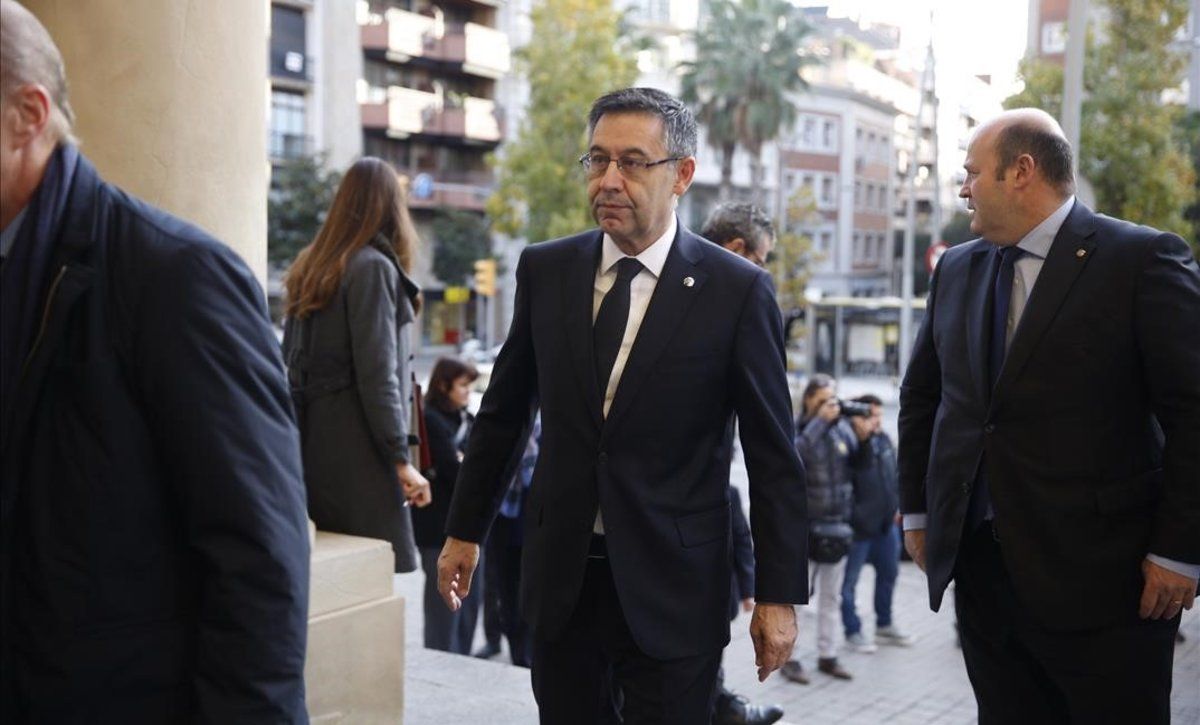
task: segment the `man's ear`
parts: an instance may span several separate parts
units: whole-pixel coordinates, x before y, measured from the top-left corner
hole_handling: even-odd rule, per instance
[[[672,192],[677,196],[682,196],[690,186],[694,176],[696,165],[695,157],[690,156],[676,162],[676,177]]]
[[[737,237],[721,245],[726,249],[740,256],[744,256],[746,246],[745,241],[742,237]]]
[[[1014,185],[1018,188],[1023,188],[1029,185],[1033,181],[1037,168],[1036,163],[1031,155],[1027,154],[1021,154],[1015,161],[1012,166],[1013,177]]]
[[[28,144],[42,135],[49,123],[51,111],[51,103],[48,91],[39,84],[25,84],[14,89],[5,100],[6,114],[5,122],[10,124],[14,144],[19,146]]]

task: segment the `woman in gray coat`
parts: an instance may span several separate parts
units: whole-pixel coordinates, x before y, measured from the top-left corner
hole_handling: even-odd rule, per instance
[[[419,288],[407,277],[416,236],[407,211],[403,189],[393,168],[381,159],[364,158],[348,169],[316,240],[300,253],[288,273],[284,355],[300,425],[309,514],[319,529],[391,541],[395,553],[395,572],[413,572],[419,564],[408,505],[425,506],[430,500],[430,486],[409,460],[412,400],[410,331],[419,303]]]

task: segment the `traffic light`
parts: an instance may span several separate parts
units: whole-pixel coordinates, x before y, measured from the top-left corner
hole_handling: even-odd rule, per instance
[[[495,259],[484,259],[474,261],[474,286],[476,293],[482,296],[491,297],[495,295],[496,289],[496,276],[497,264]]]

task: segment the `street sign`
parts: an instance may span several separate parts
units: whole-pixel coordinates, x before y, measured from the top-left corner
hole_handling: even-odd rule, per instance
[[[444,289],[443,296],[444,302],[448,304],[462,304],[468,302],[470,298],[470,289],[463,286],[449,286]]]
[[[433,189],[433,179],[431,175],[427,173],[420,173],[415,176],[412,185],[412,195],[414,199],[422,200],[426,200],[432,197]]]
[[[949,247],[945,242],[939,242],[930,246],[927,250],[925,256],[925,260],[928,273],[932,274],[936,267],[942,255]]]

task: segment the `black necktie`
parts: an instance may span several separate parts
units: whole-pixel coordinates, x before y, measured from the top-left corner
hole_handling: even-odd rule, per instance
[[[593,335],[596,373],[598,386],[602,401],[606,393],[611,372],[616,360],[626,328],[630,306],[630,287],[632,279],[643,269],[643,265],[634,257],[625,257],[617,263],[617,279],[603,299],[593,327]]]
[[[998,248],[999,264],[993,281],[991,327],[988,340],[989,350],[989,393],[994,390],[1002,368],[1006,353],[1008,319],[1014,278],[1014,264],[1022,252],[1014,246]],[[993,518],[989,486],[986,474],[981,466],[976,486],[969,503],[969,514],[972,532],[984,521]]]

